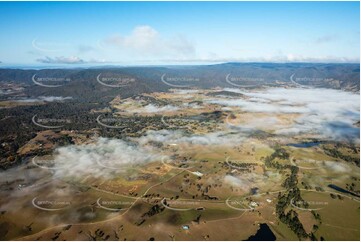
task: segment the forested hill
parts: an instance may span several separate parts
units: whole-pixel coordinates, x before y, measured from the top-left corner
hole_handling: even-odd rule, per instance
[[[54,96],[75,96],[80,97],[85,100],[91,96],[92,98],[99,98],[109,96],[113,96],[114,92],[119,92],[124,96],[138,94],[143,92],[164,91],[174,87],[199,88],[226,87],[242,87],[266,85],[274,86],[283,85],[298,85],[327,88],[340,89],[350,91],[360,91],[360,71],[359,64],[326,64],[304,63],[288,63],[284,64],[266,63],[225,63],[225,64],[191,66],[138,67],[109,67],[81,69],[53,69],[33,70],[11,69],[0,69],[0,82],[12,82],[25,84],[27,86],[26,91],[29,96],[49,95]],[[58,88],[47,88],[37,85],[33,82],[34,74],[36,78],[48,77],[55,78],[66,78],[70,81],[64,83]],[[118,77],[125,78],[132,81],[126,84],[127,88],[115,89],[100,84],[96,79],[100,74],[102,79]]]

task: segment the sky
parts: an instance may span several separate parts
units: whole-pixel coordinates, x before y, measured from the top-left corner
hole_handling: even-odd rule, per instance
[[[359,63],[360,55],[360,9],[359,2],[0,2],[0,66],[19,65],[61,65],[65,66],[114,64],[125,65],[194,64],[232,62],[348,62]]]

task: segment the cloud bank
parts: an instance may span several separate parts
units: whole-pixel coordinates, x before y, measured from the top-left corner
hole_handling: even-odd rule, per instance
[[[228,134],[224,132],[213,132],[205,134],[197,134],[187,135],[182,131],[165,130],[155,131],[147,131],[147,132],[144,136],[140,137],[138,141],[141,145],[144,145],[151,141],[160,142],[164,144],[172,144],[176,143],[177,144],[204,145],[234,145],[235,142],[242,142],[245,138],[244,134],[238,133],[234,133]]]
[[[146,113],[153,113],[170,112],[179,110],[179,108],[171,105],[162,106],[160,107],[153,104],[149,104],[143,107],[139,108],[138,108],[131,110],[131,112]]]
[[[47,56],[43,58],[39,58],[35,61],[46,64],[82,64],[86,62],[84,60],[80,58],[75,56],[65,57],[64,56],[56,57],[52,58],[52,57]]]
[[[276,130],[275,134],[292,135],[303,133],[317,133],[327,138],[339,140],[359,140],[359,128],[353,125],[359,120],[360,112],[360,98],[359,94],[330,89],[313,89],[287,88],[272,88],[260,91],[242,91],[238,89],[231,88],[227,88],[223,90],[241,93],[247,98],[217,99],[210,99],[207,102],[225,107],[239,108],[243,111],[254,113],[269,113],[269,115],[284,114],[299,114],[298,118],[295,119],[295,123],[290,127],[284,127]]]
[[[160,156],[153,154],[150,150],[121,140],[104,138],[99,138],[95,143],[83,145],[73,145],[59,148],[55,151],[54,158],[54,162],[56,165],[55,175],[63,177],[69,176],[76,177],[83,177],[87,175],[90,175],[94,177],[108,177],[115,173],[124,172],[130,167],[132,167],[160,159]]]
[[[72,98],[73,97],[69,97],[53,96],[40,96],[37,98],[30,98],[26,99],[16,100],[18,102],[30,102],[28,103],[35,102],[43,102],[41,101],[50,102],[55,102],[60,101],[71,100]]]

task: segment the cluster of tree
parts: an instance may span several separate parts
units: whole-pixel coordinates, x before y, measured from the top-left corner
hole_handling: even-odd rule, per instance
[[[146,219],[162,212],[165,210],[165,207],[161,205],[157,204],[156,204],[152,206],[148,211],[141,215],[140,219],[136,222],[135,223],[137,226],[141,226],[146,220]],[[164,204],[167,205],[166,199],[165,201],[164,199]]]
[[[282,222],[288,225],[288,226],[300,239],[309,237],[304,228],[298,217],[297,211],[291,210],[284,214],[280,214],[279,218],[281,221]]]
[[[305,189],[312,189],[313,187],[306,182],[302,181],[301,184]]]
[[[288,189],[294,188],[297,187],[298,182],[297,175],[299,168],[295,166],[291,166],[290,169],[291,169],[291,173],[290,176],[287,177],[283,183],[282,186]]]
[[[360,194],[360,190],[358,189],[357,191],[356,185],[353,181],[351,184],[346,183],[346,189],[352,192],[354,192],[354,193],[359,195]],[[358,178],[354,177],[351,178],[356,181],[358,180]]]
[[[325,146],[323,146],[323,148],[326,154],[330,156],[344,160],[348,162],[350,162],[356,164],[358,166],[360,166],[360,158],[358,157],[354,157],[346,155],[339,151],[338,149],[334,148],[328,148]]]
[[[296,187],[291,188],[289,191],[282,195],[281,192],[278,196],[278,202],[276,205],[276,213],[278,216],[281,222],[286,224],[300,239],[309,237],[309,236],[306,232],[302,224],[298,218],[298,214],[292,209],[290,209],[286,214],[285,212],[286,208],[290,205],[291,201],[300,201],[305,204],[306,204],[304,200],[301,197],[300,190]]]
[[[87,234],[87,235],[89,239],[89,240],[94,241],[100,240],[103,241],[109,240],[110,236],[109,233],[107,236],[104,231],[98,228],[99,229],[95,230],[94,235],[89,231]]]
[[[36,125],[31,121],[35,114],[38,119],[49,119],[66,120],[70,122],[54,123],[48,123],[43,125],[53,126],[63,125],[60,129],[53,129],[58,131],[63,130],[80,132],[95,129],[99,131],[100,135],[105,137],[125,139],[128,136],[140,136],[146,131],[148,127],[158,130],[168,128],[161,121],[161,116],[137,116],[116,118],[117,121],[108,125],[119,126],[123,128],[117,129],[110,129],[102,126],[96,122],[98,115],[90,111],[105,108],[108,104],[97,103],[68,102],[64,103],[47,103],[46,105],[30,106],[22,106],[9,109],[3,109],[0,115],[0,168],[6,169],[21,162],[25,157],[18,154],[18,150],[30,140],[36,136],[36,133],[45,129]],[[72,143],[71,137],[65,136],[55,140],[49,140],[60,146]],[[27,154],[27,156],[49,154],[44,150],[40,150],[33,154]],[[111,115],[107,116],[101,118],[114,117]]]
[[[296,187],[287,191],[287,192],[283,194],[280,192],[278,195],[278,201],[276,205],[276,213],[279,215],[284,214],[285,209],[290,205],[292,198],[294,202],[295,201],[303,201],[300,194],[300,190]]]
[[[53,241],[57,240],[60,236],[62,232],[56,232],[52,238],[50,239]]]
[[[343,197],[341,195],[337,194],[335,194],[331,193],[330,196],[332,199],[336,199],[343,200]]]
[[[192,196],[193,199],[200,197],[203,199],[208,200],[216,200],[220,199],[216,196],[213,196],[208,194],[211,190],[213,188],[220,187],[222,186],[221,182],[207,185],[202,184],[202,178],[197,176],[197,180],[192,182],[188,173],[183,176],[183,185],[179,186],[179,191],[184,194]],[[190,193],[190,189],[194,186],[197,191],[198,192],[194,195]],[[183,186],[186,185],[186,187]],[[177,195],[176,198],[178,197]]]
[[[149,211],[148,211],[142,215],[143,219],[145,217],[151,217],[159,213],[163,212],[165,208],[164,206],[160,206],[159,204],[156,204],[152,206]],[[166,199],[165,201],[164,199],[164,204],[167,205]]]
[[[253,167],[259,165],[255,163],[238,163],[230,161],[228,161],[228,165],[226,162],[223,162],[223,166],[229,167],[230,164],[233,167],[237,168],[246,169],[250,171],[250,169],[256,169]]]
[[[274,168],[278,170],[290,169],[294,166],[290,165],[285,165],[278,163],[280,162],[275,161],[276,158],[285,160],[289,159],[289,154],[284,148],[276,147],[274,152],[269,156],[268,156],[264,159],[266,168],[267,167]]]
[[[289,154],[284,148],[276,147],[274,152],[271,156],[272,160],[273,159],[277,158],[286,160],[289,159]]]
[[[311,212],[316,220],[320,221],[321,223],[321,218],[320,214],[316,212],[314,210],[312,211]]]
[[[302,202],[307,207],[307,203],[302,199],[300,191],[297,186],[298,182],[297,173],[298,175],[299,168],[295,166],[289,165],[283,165],[276,161],[274,161],[276,158],[281,159],[289,159],[289,154],[284,148],[276,147],[274,153],[273,153],[265,158],[265,166],[274,168],[280,170],[289,169],[291,173],[285,180],[282,185],[284,187],[288,190],[283,194],[280,192],[278,196],[278,201],[276,205],[276,213],[281,222],[285,224],[301,239],[308,238],[312,238],[306,232],[303,226],[298,217],[298,213],[291,209],[286,213],[285,211],[289,206],[292,201]]]
[[[200,223],[201,214],[200,214],[196,217],[197,218],[192,221],[198,224]]]

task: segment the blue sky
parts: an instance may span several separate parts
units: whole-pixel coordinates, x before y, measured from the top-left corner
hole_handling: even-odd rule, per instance
[[[1,65],[21,64],[36,65],[96,65],[109,63],[126,65],[149,64],[215,63],[230,61],[305,62],[359,62],[360,44],[360,22],[359,2],[0,2],[0,57]]]

